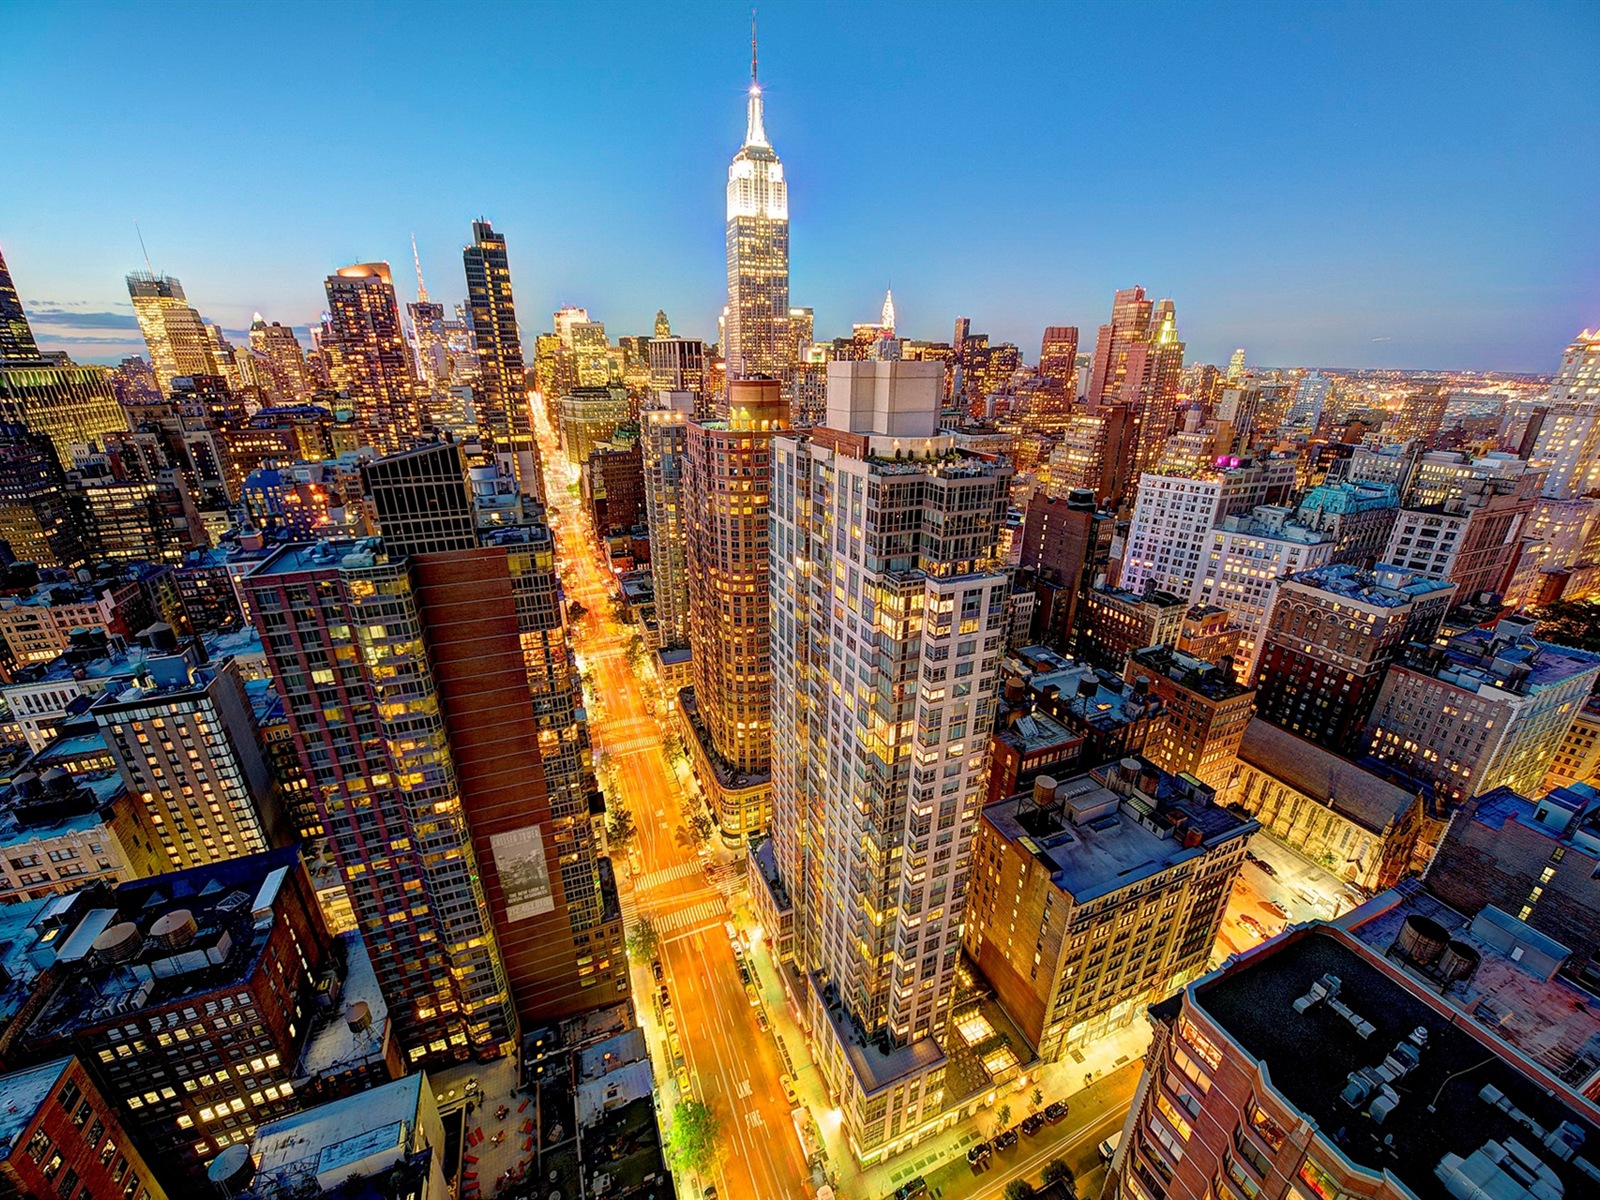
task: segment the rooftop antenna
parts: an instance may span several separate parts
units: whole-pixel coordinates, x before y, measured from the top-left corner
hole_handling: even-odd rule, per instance
[[[752,16],[752,37],[751,42],[752,50],[751,69],[752,87],[758,86],[757,67],[757,43],[756,20],[756,9],[753,5],[751,12]]]
[[[140,243],[142,254],[146,263],[148,274],[154,275],[153,267],[149,258],[138,222],[135,221],[136,234]]]
[[[418,303],[426,303],[428,299],[428,294],[426,289],[414,232],[411,235],[411,241],[415,266],[418,280]]]

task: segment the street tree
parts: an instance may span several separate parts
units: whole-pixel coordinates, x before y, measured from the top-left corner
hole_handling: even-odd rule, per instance
[[[690,1099],[678,1102],[673,1111],[668,1146],[668,1156],[674,1166],[698,1175],[710,1174],[724,1152],[721,1124],[715,1113],[701,1101]]]
[[[608,843],[616,850],[625,852],[636,838],[638,831],[631,809],[619,804],[611,807],[606,821],[605,830]]]
[[[1011,1109],[1009,1103],[1003,1103],[994,1111],[994,1123],[992,1132],[997,1134],[1008,1127],[1011,1117]]]
[[[1033,1110],[1037,1110],[1041,1105],[1043,1101],[1042,1090],[1036,1087],[1032,1092],[1030,1098],[1030,1105]]]
[[[660,945],[660,937],[649,917],[639,917],[627,934],[626,944],[629,955],[637,962],[648,962],[655,958]]]
[[[1036,1188],[1026,1180],[1018,1178],[1011,1181],[1005,1186],[1003,1194],[1005,1200],[1028,1200],[1036,1195]]]
[[[1065,1159],[1055,1158],[1046,1163],[1041,1176],[1044,1183],[1049,1184],[1059,1182],[1065,1182],[1075,1195],[1075,1174]]]

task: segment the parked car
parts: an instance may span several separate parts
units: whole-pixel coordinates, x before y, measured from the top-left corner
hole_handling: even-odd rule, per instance
[[[1100,1156],[1105,1163],[1109,1164],[1112,1160],[1120,1143],[1120,1131],[1117,1131],[1099,1144],[1098,1151]]]
[[[1288,912],[1280,904],[1275,901],[1262,901],[1259,906],[1265,911],[1282,919],[1287,920],[1289,916]]]
[[[1265,874],[1271,877],[1275,877],[1277,873],[1275,868],[1267,861],[1247,851],[1246,859],[1250,862]]]
[[[791,1106],[797,1104],[797,1095],[792,1077],[787,1074],[781,1074],[779,1081],[786,1099]]]
[[[769,1020],[764,1009],[758,1007],[756,1015],[757,1023],[760,1030],[764,1032],[768,1031],[770,1025]]]
[[[746,983],[744,988],[749,1004],[753,1007],[759,1005],[760,1001],[759,994],[752,984]]]
[[[1006,1129],[998,1134],[993,1140],[993,1144],[996,1150],[1003,1152],[1016,1146],[1018,1139],[1018,1135],[1015,1129]]]
[[[1024,1118],[1020,1124],[1020,1128],[1022,1133],[1031,1137],[1039,1132],[1045,1124],[1045,1118],[1040,1114],[1036,1113]]]
[[[992,1153],[992,1149],[988,1142],[979,1142],[968,1149],[966,1156],[969,1165],[977,1166],[987,1161]]]
[[[895,1200],[914,1200],[928,1195],[928,1187],[923,1177],[918,1176],[899,1187],[894,1194]]]
[[[1058,1100],[1046,1106],[1043,1113],[1047,1121],[1053,1124],[1058,1122],[1066,1117],[1069,1111],[1069,1104],[1063,1100]]]
[[[654,979],[658,984],[663,982],[664,978],[664,971],[663,964],[658,960],[653,960],[651,966]]]
[[[1239,924],[1252,933],[1259,937],[1265,938],[1269,936],[1266,926],[1260,921],[1249,915],[1240,915]]]

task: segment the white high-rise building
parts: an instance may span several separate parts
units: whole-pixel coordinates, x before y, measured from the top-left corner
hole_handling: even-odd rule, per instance
[[[1268,459],[1244,462],[1236,467],[1202,469],[1186,474],[1145,474],[1139,479],[1138,495],[1130,524],[1120,579],[1122,589],[1141,595],[1149,586],[1179,596],[1188,596],[1201,579],[1211,532],[1226,515],[1247,513],[1258,504],[1278,503],[1287,498],[1294,481],[1294,459]]]
[[[746,138],[729,167],[726,212],[728,302],[722,346],[729,380],[759,377],[784,379],[790,363],[790,344],[787,328],[789,309],[789,226],[786,183],[783,168],[764,131],[762,93],[757,79],[753,44],[751,83],[748,98]]]
[[[1203,572],[1188,595],[1191,605],[1209,605],[1227,610],[1241,631],[1233,668],[1240,683],[1249,683],[1254,673],[1280,577],[1330,563],[1336,544],[1333,538],[1292,519],[1293,509],[1276,505],[1261,505],[1245,516],[1225,516],[1209,536],[1203,561]]]
[[[1566,350],[1556,377],[1548,392],[1549,406],[1534,447],[1534,458],[1551,464],[1543,495],[1558,499],[1569,499],[1600,491],[1600,330],[1584,330]]]
[[[945,1039],[956,978],[971,849],[982,799],[1005,637],[1009,575],[996,554],[1012,468],[962,452],[938,427],[942,366],[923,362],[855,361],[829,363],[827,418],[822,428],[775,437],[771,510],[773,783],[773,855],[797,968],[807,977],[814,1056],[842,1112],[846,1137],[864,1165],[898,1152],[938,1128],[944,1108]]]

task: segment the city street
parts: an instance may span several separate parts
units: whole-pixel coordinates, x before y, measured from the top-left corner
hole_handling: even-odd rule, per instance
[[[773,1041],[760,1029],[741,982],[725,926],[728,902],[693,845],[681,837],[683,791],[664,749],[664,706],[653,716],[649,692],[630,666],[626,649],[635,629],[615,621],[610,598],[616,584],[599,562],[587,519],[568,486],[576,480],[539,405],[534,406],[565,598],[587,610],[570,628],[575,650],[599,701],[589,713],[594,754],[605,756],[613,771],[607,803],[627,806],[639,829],[630,855],[632,874],[617,862],[623,907],[629,923],[647,915],[662,938],[661,958],[669,1006],[662,1008],[649,964],[633,965],[635,1000],[652,1054],[662,1112],[669,1114],[680,1093],[679,1078],[720,1117],[727,1153],[714,1181],[719,1198],[763,1200],[811,1195],[809,1177],[779,1081],[782,1070]],[[680,1180],[680,1196],[701,1195],[690,1180]],[[681,1049],[682,1073],[674,1058]]]
[[[1251,838],[1248,858],[1237,877],[1211,959],[1214,966],[1229,955],[1252,948],[1284,929],[1288,924],[1334,917],[1358,905],[1361,894],[1341,880],[1264,831]]]

